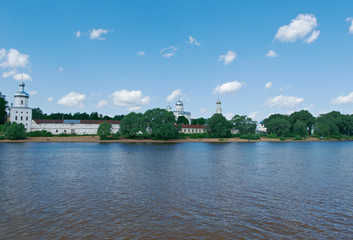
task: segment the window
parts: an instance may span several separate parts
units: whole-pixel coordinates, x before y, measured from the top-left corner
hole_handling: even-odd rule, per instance
[[[28,120],[28,115],[26,118],[27,122]]]
[[[23,120],[23,116],[21,116],[21,122]]]
[[[66,130],[63,131],[66,133]]]
[[[15,120],[17,120],[17,116],[15,116]]]
[[[21,104],[23,104],[23,100],[21,100]]]
[[[55,131],[58,132],[58,130]]]

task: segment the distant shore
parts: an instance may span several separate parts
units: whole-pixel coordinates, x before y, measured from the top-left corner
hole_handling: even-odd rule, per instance
[[[314,138],[307,138],[303,140],[299,140],[287,139],[284,141],[279,140],[281,139],[263,138],[259,140],[255,140],[241,139],[236,137],[234,138],[201,138],[195,139],[189,138],[183,139],[161,140],[144,139],[140,140],[138,139],[134,139],[122,138],[118,140],[100,140],[98,136],[78,136],[62,137],[58,137],[54,136],[49,138],[45,137],[28,137],[27,139],[17,140],[0,140],[0,142],[6,142],[10,143],[19,142],[25,143],[26,142],[88,142],[117,143],[171,143],[194,142],[222,143],[230,142],[308,142],[321,141],[320,139]],[[333,139],[329,141],[340,141],[338,140]],[[346,140],[341,140],[342,141]]]

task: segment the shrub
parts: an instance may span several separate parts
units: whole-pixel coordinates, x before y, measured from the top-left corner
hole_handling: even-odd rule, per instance
[[[41,131],[35,131],[26,133],[26,136],[29,137],[50,137],[54,135],[50,132],[45,131],[47,130],[43,130]]]
[[[296,139],[295,140],[299,141],[302,140],[302,137],[298,136],[294,138]]]
[[[119,140],[121,135],[119,132],[115,132],[117,133],[112,134],[111,139],[114,140]]]
[[[260,136],[256,134],[244,134],[240,136],[240,139],[244,139],[255,140],[259,140],[260,138]]]
[[[0,136],[0,140],[4,140],[5,138],[5,136]]]
[[[18,124],[15,122],[13,122],[7,129],[5,135],[7,139],[14,140],[21,139],[25,139],[25,128],[23,124],[22,123]]]
[[[275,139],[279,137],[275,134],[268,134],[264,136],[268,138]]]
[[[287,138],[281,137],[280,136],[280,141],[285,141],[286,139]]]

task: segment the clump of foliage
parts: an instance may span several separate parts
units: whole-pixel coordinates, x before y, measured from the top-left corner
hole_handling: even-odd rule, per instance
[[[7,116],[7,111],[6,111],[8,107],[7,104],[8,103],[5,98],[7,97],[0,92],[0,124],[4,124],[6,116]]]
[[[6,139],[15,140],[21,139],[25,139],[26,138],[25,131],[26,131],[24,126],[22,123],[18,124],[16,122],[12,122],[12,123],[9,122],[4,125],[4,129],[3,129],[5,136]]]
[[[112,124],[111,124],[107,122],[104,122],[100,124],[97,131],[97,135],[99,136],[101,140],[107,140],[111,139]]]
[[[240,136],[240,139],[244,139],[255,140],[259,140],[261,138],[259,134],[244,134]]]
[[[206,133],[194,133],[190,134],[187,134],[187,136],[193,139],[204,138],[209,138],[209,135]]]
[[[233,129],[238,130],[236,131],[242,135],[247,134],[255,134],[256,126],[257,126],[257,122],[246,116],[235,115],[230,121],[233,126]]]
[[[26,133],[26,136],[29,137],[50,137],[54,135],[50,132],[45,131],[47,130],[43,130],[41,131],[35,131]]]
[[[232,124],[221,114],[217,114],[216,112],[208,121],[208,134],[212,137],[217,137],[215,138],[222,137],[231,137],[231,133],[230,129],[232,126]]]
[[[189,125],[189,123],[188,119],[184,116],[179,116],[176,123],[178,124],[182,124]]]

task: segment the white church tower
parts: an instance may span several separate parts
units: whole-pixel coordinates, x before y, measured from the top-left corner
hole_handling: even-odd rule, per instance
[[[221,102],[219,100],[215,103],[217,104],[216,113],[218,114],[222,114]]]
[[[29,94],[24,91],[25,84],[23,82],[23,77],[19,85],[21,87],[20,88],[19,92],[15,93],[14,97],[15,99],[14,105],[11,107],[10,112],[10,121],[12,122],[21,123],[25,126],[26,132],[30,132],[31,130],[32,114],[32,109],[28,107],[28,104]]]

